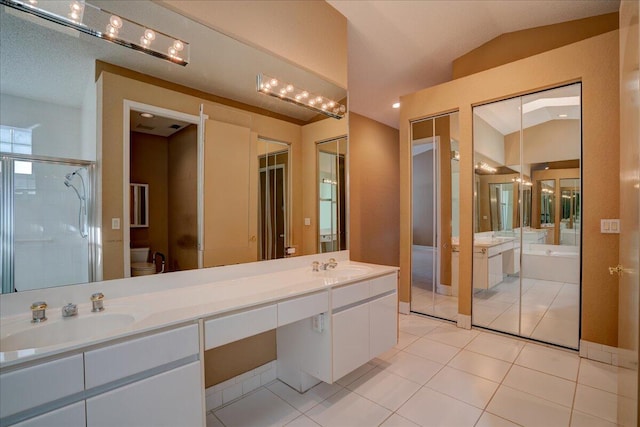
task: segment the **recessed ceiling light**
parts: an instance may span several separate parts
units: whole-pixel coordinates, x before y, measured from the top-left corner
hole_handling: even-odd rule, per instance
[[[400,103],[399,102],[395,102],[397,103],[392,104],[392,108],[397,109],[400,107]]]
[[[558,117],[562,118],[566,118],[569,116],[566,114],[559,114]]]
[[[140,112],[140,116],[146,118],[154,118],[155,116],[153,114],[145,112],[141,113]]]

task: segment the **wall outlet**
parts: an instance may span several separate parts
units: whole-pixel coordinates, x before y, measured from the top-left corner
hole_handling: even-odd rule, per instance
[[[620,232],[620,220],[618,219],[601,219],[601,233],[606,234],[619,234]]]
[[[292,255],[296,253],[296,247],[287,247],[286,250],[286,254],[288,255]]]
[[[120,228],[120,218],[113,218],[111,219],[112,223],[112,230],[119,230]]]

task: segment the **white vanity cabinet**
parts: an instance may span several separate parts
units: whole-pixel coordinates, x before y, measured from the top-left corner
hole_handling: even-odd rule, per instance
[[[200,358],[200,338],[198,324],[191,324],[156,333],[105,345],[82,353],[4,373],[0,377],[0,390],[2,397],[0,405],[0,425],[25,427],[78,426],[204,426],[203,388]]]
[[[300,392],[304,392],[320,381],[332,383],[360,366],[393,347],[397,342],[397,272],[388,275],[344,285],[331,290],[331,306],[327,312],[277,328],[278,378]]]
[[[50,425],[49,420],[75,419],[69,412],[76,412],[72,410],[54,411],[58,408],[48,406],[53,402],[71,398],[75,395],[81,397],[84,390],[84,381],[83,358],[82,353],[56,360],[50,361],[4,373],[0,377],[0,419],[2,425],[11,425],[23,419],[37,415],[40,420],[34,420],[31,424],[25,423],[21,425],[42,426]],[[73,426],[78,424],[71,423],[66,425]]]

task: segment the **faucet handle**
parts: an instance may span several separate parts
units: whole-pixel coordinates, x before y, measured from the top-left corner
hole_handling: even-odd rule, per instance
[[[104,298],[104,294],[99,292],[91,295],[91,301],[93,306],[92,311],[92,312],[96,312],[103,311],[104,309],[103,302]]]
[[[37,323],[42,322],[47,320],[46,313],[46,309],[48,306],[46,302],[42,301],[38,301],[31,304],[30,308],[32,312],[32,323]]]
[[[319,269],[320,263],[318,261],[314,261],[312,264],[312,271],[316,272],[320,270]]]
[[[65,317],[71,317],[77,315],[78,313],[77,305],[72,303],[69,303],[62,307],[62,316]]]

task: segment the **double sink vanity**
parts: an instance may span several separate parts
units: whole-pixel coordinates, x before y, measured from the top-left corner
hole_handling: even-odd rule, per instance
[[[205,420],[203,352],[270,330],[277,330],[277,378],[302,393],[321,381],[331,383],[395,345],[397,341],[397,268],[348,261],[348,251],[334,253],[335,263],[321,263],[317,272],[312,262],[321,260],[317,255],[160,275],[85,284],[0,296],[0,396],[0,426],[112,426],[116,425],[159,426],[204,426]],[[30,306],[36,300],[47,301],[46,321],[32,324]],[[91,296],[101,292],[104,310],[92,312]],[[77,303],[77,314],[63,318],[62,309],[70,303]]]

